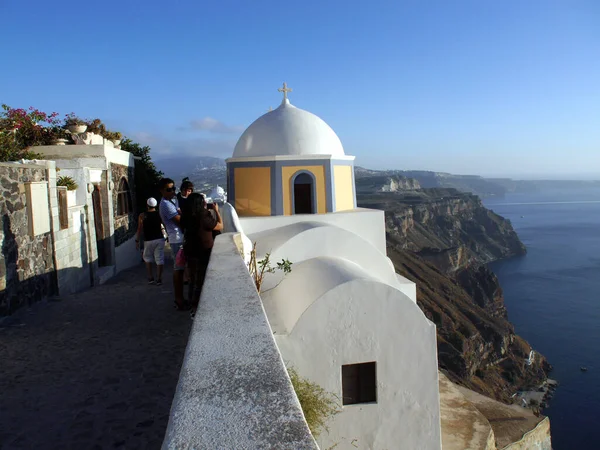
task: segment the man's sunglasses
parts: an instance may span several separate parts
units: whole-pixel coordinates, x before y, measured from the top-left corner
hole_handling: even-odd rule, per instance
[[[173,192],[177,189],[174,187],[167,187],[166,189],[165,187],[165,192]]]

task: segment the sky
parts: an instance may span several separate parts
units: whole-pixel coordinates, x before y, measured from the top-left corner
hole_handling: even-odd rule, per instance
[[[277,1],[105,0],[101,2],[18,0],[0,0],[3,36],[0,41],[0,103],[102,119],[108,127],[152,148],[153,159],[199,155],[229,157],[243,129],[282,100],[277,90],[285,80],[291,89],[290,102],[323,118],[340,137],[346,153],[356,156],[356,165],[377,169],[428,170],[486,176],[600,178],[600,3],[596,0],[483,0],[345,1],[329,0]]]

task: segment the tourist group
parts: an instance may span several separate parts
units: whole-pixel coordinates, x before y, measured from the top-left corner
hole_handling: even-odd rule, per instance
[[[147,201],[147,211],[139,215],[136,237],[136,247],[140,250],[140,241],[143,241],[143,257],[147,270],[149,284],[162,285],[165,245],[167,241],[173,256],[173,283],[175,298],[175,307],[180,310],[191,310],[191,316],[194,317],[215,238],[224,227],[217,202],[208,203],[204,194],[194,192],[194,185],[188,178],[184,178],[178,194],[173,180],[169,178],[162,178],[159,183],[161,198],[160,202],[151,196]],[[189,284],[188,301],[184,299],[184,284]],[[156,267],[156,279],[154,275],[154,263]]]

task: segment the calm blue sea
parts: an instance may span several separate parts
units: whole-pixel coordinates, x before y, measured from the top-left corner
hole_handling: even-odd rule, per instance
[[[500,199],[484,200],[486,206],[510,221],[529,251],[527,255],[493,263],[490,268],[498,275],[504,293],[509,319],[515,326],[517,333],[529,341],[535,349],[545,355],[554,367],[550,377],[558,380],[560,385],[545,414],[550,416],[553,450],[583,450],[600,448],[600,189],[585,189],[554,191],[549,190],[534,194],[512,194]],[[588,367],[588,372],[579,371],[581,366]]]

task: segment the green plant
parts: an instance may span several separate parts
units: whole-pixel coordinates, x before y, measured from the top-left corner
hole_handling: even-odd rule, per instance
[[[92,133],[104,136],[104,135],[107,131],[106,127],[105,126],[100,119],[97,118],[89,122],[88,127],[86,131]]]
[[[264,277],[266,273],[273,273],[277,270],[283,271],[285,276],[292,271],[291,267],[293,263],[286,259],[282,259],[281,262],[276,263],[277,267],[271,267],[270,253],[267,253],[263,259],[257,261],[256,252],[256,242],[255,242],[252,249],[249,267],[250,272],[253,278],[258,292],[260,293]]]
[[[67,187],[67,190],[76,190],[78,186],[78,185],[75,180],[71,177],[67,176],[60,176],[57,180],[56,186],[62,186]]]
[[[86,131],[92,133],[100,135],[106,139],[111,141],[118,140],[122,139],[122,134],[119,132],[113,132],[107,129],[104,123],[100,119],[96,118],[88,123],[88,127]]]
[[[70,135],[64,128],[57,126],[55,126],[50,129],[50,133],[51,133],[54,139],[69,139]]]
[[[134,142],[130,139],[124,138],[120,145],[120,149],[131,153],[135,156],[140,158],[135,160],[135,171],[134,182],[135,186],[137,211],[144,211],[146,208],[146,199],[150,196],[160,199],[160,192],[158,189],[158,181],[163,177],[163,173],[157,169],[150,156],[151,148]]]
[[[119,140],[122,138],[122,134],[120,132],[116,132],[106,131],[103,135],[104,138],[111,141]]]
[[[65,116],[64,126],[66,127],[70,126],[85,125],[89,125],[89,122],[76,116],[74,113],[70,113]]]
[[[328,431],[327,422],[330,418],[340,412],[339,403],[339,398],[333,394],[328,392],[317,384],[299,375],[292,366],[287,369],[293,386],[303,411],[306,421],[313,436],[317,437],[323,430]]]

